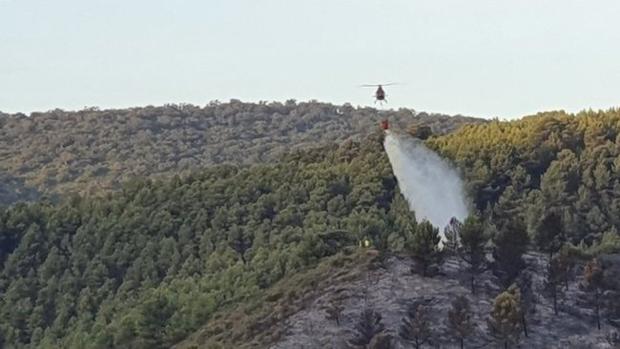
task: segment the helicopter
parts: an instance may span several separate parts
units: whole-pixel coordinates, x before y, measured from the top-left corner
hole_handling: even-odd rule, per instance
[[[363,87],[377,87],[377,90],[376,90],[374,95],[375,99],[375,105],[378,101],[381,105],[383,102],[387,103],[386,94],[383,88],[385,86],[389,86],[397,84],[395,83],[390,83],[386,84],[365,84],[360,86]]]
[[[384,91],[383,86],[397,85],[396,84],[398,83],[390,83],[386,84],[365,84],[360,86],[363,87],[377,87],[377,89],[374,96],[375,98],[375,105],[378,101],[382,106],[383,102],[387,103],[385,89]],[[380,121],[380,127],[384,132],[388,132],[389,126],[389,122],[387,118],[384,119]]]

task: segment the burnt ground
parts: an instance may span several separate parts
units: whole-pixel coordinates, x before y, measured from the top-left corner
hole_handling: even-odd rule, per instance
[[[500,291],[496,278],[488,271],[479,276],[477,282],[477,293],[474,297],[470,292],[468,274],[464,266],[454,258],[447,259],[440,268],[438,275],[431,277],[423,277],[412,272],[415,263],[410,259],[402,257],[390,257],[379,266],[365,271],[356,279],[330,285],[305,307],[282,321],[279,326],[284,328],[284,334],[277,343],[270,345],[271,349],[316,348],[344,348],[361,311],[368,306],[381,314],[387,332],[396,336],[408,304],[416,300],[423,300],[431,306],[431,313],[433,337],[432,344],[424,344],[423,348],[457,348],[458,344],[450,335],[446,324],[447,314],[451,301],[458,295],[465,295],[471,303],[476,328],[465,342],[465,348],[492,348],[501,347],[488,335],[487,322],[494,298]],[[601,331],[597,330],[592,311],[578,301],[580,293],[577,279],[569,284],[565,302],[561,303],[559,316],[554,314],[551,300],[541,296],[537,297],[535,312],[528,316],[528,337],[521,336],[519,343],[512,348],[613,348],[606,339],[607,334],[614,329],[605,322]],[[528,254],[525,259],[532,275],[534,289],[540,294],[543,287],[546,259],[540,254]],[[340,324],[328,319],[325,309],[336,298],[341,299],[344,307]],[[413,348],[410,344],[399,342],[396,348]]]

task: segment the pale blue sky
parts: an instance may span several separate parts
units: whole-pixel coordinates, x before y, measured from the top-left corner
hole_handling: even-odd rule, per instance
[[[552,109],[576,111],[586,108],[606,108],[620,105],[620,0],[388,0],[379,1],[363,0],[208,0],[198,1],[124,0],[0,0],[0,110],[7,112],[55,109],[80,109],[85,106],[118,107],[184,102],[202,105],[215,98],[224,101],[234,97],[245,101],[296,99],[301,100],[316,99],[335,103],[372,104],[372,91],[356,87],[363,83],[397,81],[405,84],[387,89],[389,106],[444,113],[506,118]]]

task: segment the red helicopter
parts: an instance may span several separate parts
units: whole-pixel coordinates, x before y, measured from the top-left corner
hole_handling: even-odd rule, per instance
[[[386,84],[369,84],[361,85],[361,87],[377,87],[377,89],[374,96],[375,98],[375,103],[378,102],[381,104],[384,102],[387,103],[386,96],[386,94],[383,88],[385,86],[397,85],[395,84],[397,83],[390,83]]]
[[[377,87],[377,89],[374,96],[375,98],[375,105],[378,101],[382,106],[383,102],[387,103],[386,96],[386,94],[383,88],[383,86],[397,85],[395,84],[397,83],[389,83],[387,84],[369,84],[361,85],[361,87]],[[385,131],[389,129],[389,123],[387,119],[385,119],[380,122],[380,127]]]

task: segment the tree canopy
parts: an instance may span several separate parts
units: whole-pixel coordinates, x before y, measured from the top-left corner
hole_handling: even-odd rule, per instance
[[[89,107],[79,111],[65,111],[58,109],[45,112],[34,112],[29,115],[0,113],[0,204],[9,204],[22,200],[32,200],[42,195],[54,197],[71,193],[99,194],[102,190],[118,189],[121,183],[133,177],[160,177],[198,170],[210,165],[226,163],[247,165],[278,160],[292,149],[314,147],[329,143],[340,143],[348,139],[370,134],[378,129],[378,121],[387,116],[374,109],[315,102],[288,101],[284,103],[276,102],[245,103],[238,100],[232,100],[226,103],[215,101],[203,106],[180,104],[104,110]],[[404,127],[413,122],[430,127],[436,133],[450,132],[467,122],[482,122],[482,119],[420,113],[407,108],[389,112],[390,123]]]
[[[16,205],[0,212],[1,259],[0,288],[0,329],[5,341],[16,347],[107,348],[112,347],[157,348],[170,346],[207,321],[217,311],[257,296],[283,277],[314,265],[324,257],[336,253],[349,243],[338,244],[338,240],[368,238],[375,242],[389,240],[387,235],[406,230],[397,223],[411,221],[409,210],[391,210],[392,202],[400,195],[378,137],[359,143],[352,142],[291,154],[277,163],[243,168],[227,165],[215,166],[189,176],[160,180],[135,180],[127,182],[120,191],[98,198],[75,196],[56,205],[48,201]]]
[[[620,228],[620,109],[612,109],[605,111],[586,111],[576,114],[569,114],[561,111],[541,113],[514,121],[493,121],[488,123],[467,125],[453,133],[427,140],[428,145],[453,161],[463,172],[474,205],[481,212],[486,212],[496,221],[506,221],[510,218],[524,223],[530,235],[540,242],[539,248],[546,253],[554,253],[565,240],[577,244],[583,241],[588,244],[601,239],[604,233],[613,227]]]

